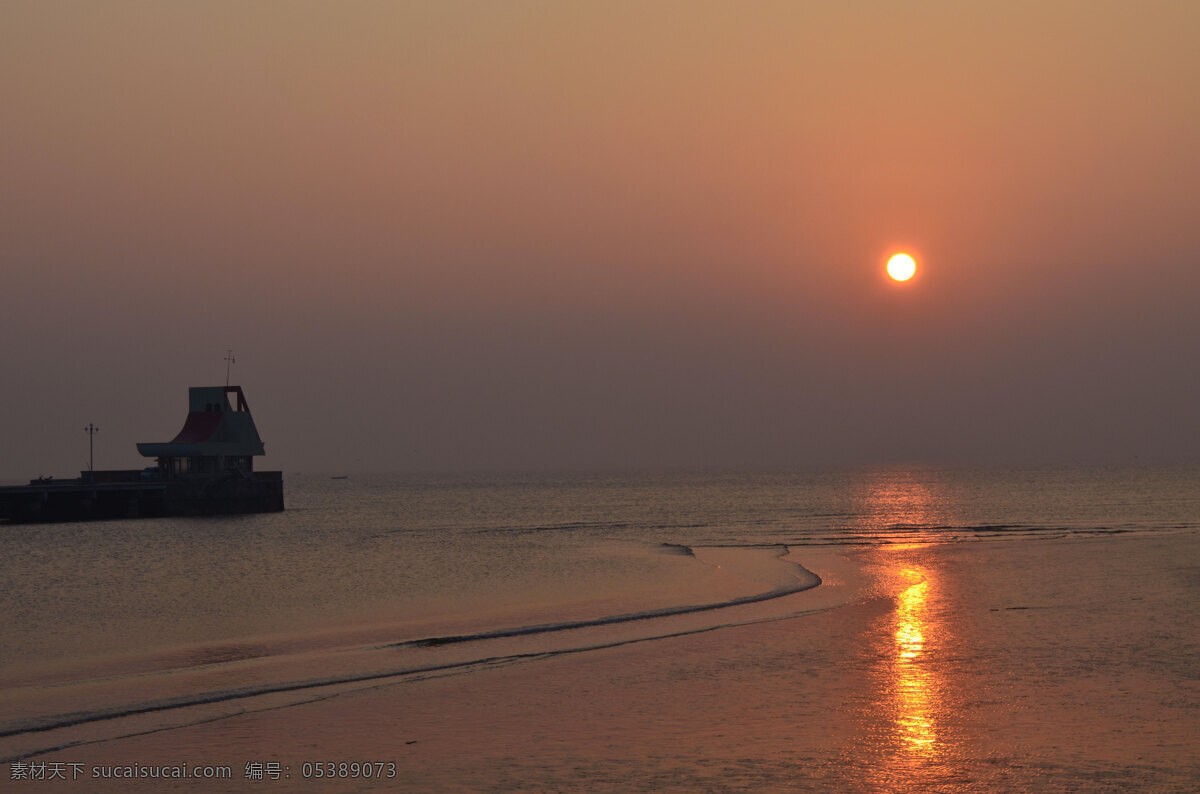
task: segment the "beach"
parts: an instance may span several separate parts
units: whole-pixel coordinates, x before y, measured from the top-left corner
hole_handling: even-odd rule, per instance
[[[97,766],[116,764],[231,765],[233,781],[141,781],[144,790],[221,790],[241,786],[295,790],[548,791],[953,790],[1192,790],[1200,781],[1200,669],[1194,646],[1200,630],[1193,608],[1200,583],[1200,540],[1190,532],[1051,540],[901,545],[868,549],[808,549],[802,563],[828,583],[792,597],[809,597],[813,609],[790,617],[764,614],[747,623],[632,641],[614,637],[610,647],[496,661],[470,668],[330,687],[291,705],[254,697],[236,705],[244,714],[41,754],[39,759]],[[385,762],[385,778],[353,776],[340,763]],[[90,790],[128,790],[129,781],[87,780]],[[330,761],[332,777],[313,777]]]
[[[1200,147],[1200,3],[766,2],[48,2],[0,1],[0,225],[5,386],[0,395],[0,788],[6,792],[951,792],[1200,791]]]

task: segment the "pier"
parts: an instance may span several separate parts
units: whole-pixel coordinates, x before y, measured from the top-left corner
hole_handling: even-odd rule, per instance
[[[0,487],[0,521],[11,523],[121,519],[161,516],[182,516],[283,511],[284,507],[282,472],[276,471],[254,472],[252,458],[266,454],[240,385],[189,388],[189,411],[182,430],[169,442],[136,444],[141,455],[155,458],[157,464],[146,469],[85,471],[76,479],[37,478],[27,485]]]

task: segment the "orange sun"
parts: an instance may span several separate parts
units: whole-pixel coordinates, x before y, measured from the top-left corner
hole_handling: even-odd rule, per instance
[[[890,277],[895,280],[903,282],[912,278],[916,270],[916,265],[913,259],[910,255],[903,253],[897,253],[889,259],[887,266],[887,270]]]

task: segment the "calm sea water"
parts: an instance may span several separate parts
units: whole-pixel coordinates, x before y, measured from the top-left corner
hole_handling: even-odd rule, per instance
[[[795,600],[817,581],[801,568],[806,550],[904,548],[933,544],[961,549],[1037,549],[1039,544],[1125,535],[1192,536],[1200,529],[1200,466],[1120,468],[990,468],[896,467],[783,473],[482,476],[295,475],[286,477],[287,512],[249,516],[0,527],[0,634],[0,756],[10,761],[43,750],[194,720],[197,710],[270,694],[300,696],[314,688],[434,669],[468,669],[483,658],[610,643],[755,621],[834,603]],[[873,584],[895,598],[915,585],[908,574]],[[859,598],[864,591],[848,588],[838,598]]]
[[[332,628],[429,619],[485,623],[485,612],[535,610],[550,620],[562,605],[652,590],[626,598],[626,608],[665,606],[672,599],[662,575],[686,590],[692,567],[663,552],[663,544],[702,546],[877,544],[1058,537],[1200,529],[1200,467],[990,469],[897,467],[779,474],[729,474],[505,476],[288,476],[285,513],[229,517],[18,526],[0,528],[0,587],[5,599],[0,670],[201,644],[308,634]]]

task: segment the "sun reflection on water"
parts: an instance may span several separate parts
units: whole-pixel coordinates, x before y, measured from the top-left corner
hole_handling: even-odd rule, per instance
[[[920,581],[910,586],[899,595],[895,621],[895,648],[893,690],[896,707],[894,721],[899,737],[907,750],[921,756],[931,755],[936,749],[938,737],[934,718],[936,690],[933,674],[927,665],[926,635],[929,629],[926,613],[926,602],[930,583],[921,570],[907,569],[902,572],[906,577],[922,577]]]
[[[852,497],[852,517],[847,528],[865,538],[879,542],[921,542],[944,539],[946,528],[952,526],[959,520],[945,496],[944,484],[935,472],[899,470],[886,470],[873,474]]]
[[[916,790],[936,786],[954,755],[954,696],[944,678],[942,653],[949,638],[944,618],[938,555],[929,552],[928,542],[943,539],[940,530],[958,521],[947,505],[939,479],[926,471],[896,469],[880,473],[859,496],[860,532],[881,546],[876,557],[880,579],[887,592],[894,594],[894,608],[872,639],[877,687],[868,729],[869,757],[876,759],[869,777],[883,790]]]

